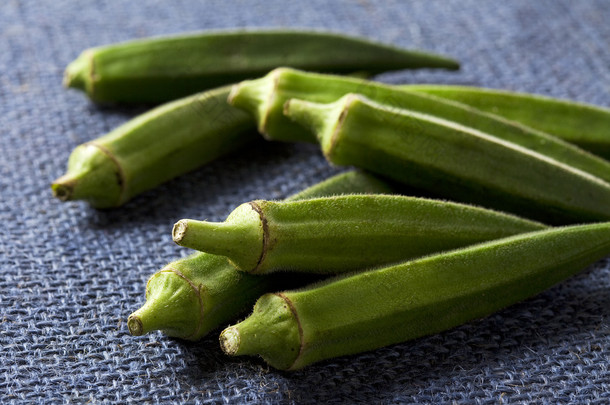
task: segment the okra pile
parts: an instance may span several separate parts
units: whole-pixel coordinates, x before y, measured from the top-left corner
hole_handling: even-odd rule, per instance
[[[88,49],[66,68],[64,84],[83,91],[96,103],[163,103],[102,136],[76,147],[69,158],[67,172],[51,184],[53,194],[62,201],[83,200],[98,209],[119,207],[137,195],[258,140],[316,143],[330,164],[350,169],[282,201],[236,201],[235,208],[223,223],[183,218],[170,231],[175,243],[197,252],[168,264],[149,278],[144,305],[128,316],[128,330],[134,337],[159,330],[169,336],[195,341],[222,327],[219,344],[226,355],[256,355],[278,370],[293,370],[334,357],[358,353],[440,332],[492,313],[544,291],[610,254],[610,149],[610,109],[534,95],[482,88],[438,84],[393,86],[362,78],[390,70],[424,68],[459,69],[457,61],[440,55],[400,49],[364,39],[326,32],[269,30],[213,32],[166,38],[153,38]]]

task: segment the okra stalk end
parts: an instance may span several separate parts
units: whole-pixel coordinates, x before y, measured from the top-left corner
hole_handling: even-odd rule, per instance
[[[269,110],[268,105],[272,102],[269,98],[269,94],[273,94],[273,89],[276,85],[276,79],[277,73],[275,71],[270,74],[259,79],[251,80],[247,80],[232,86],[231,90],[228,97],[227,102],[233,106],[244,110],[251,114],[256,120],[258,124],[258,129],[261,134],[266,137],[267,114]]]
[[[83,52],[83,53],[67,66],[64,73],[63,84],[65,87],[78,89],[90,94],[92,93],[92,87],[91,76],[93,72],[93,53],[88,50]]]
[[[337,131],[346,115],[347,109],[352,102],[358,98],[356,95],[348,94],[337,101],[329,104],[321,104],[298,99],[289,99],[284,105],[283,113],[289,118],[308,129],[317,137],[323,152],[328,157],[331,153],[335,142],[334,135]]]
[[[129,316],[127,323],[130,333],[135,336],[140,336],[159,329],[169,336],[187,339],[191,336],[196,336],[202,320],[202,303],[198,287],[176,270],[164,269],[155,274],[149,281],[147,287],[147,300],[143,306]]]
[[[239,270],[250,271],[256,268],[263,255],[265,233],[263,220],[260,214],[260,210],[256,203],[248,203],[240,206],[233,211],[225,222],[218,223],[185,219],[179,221],[173,226],[172,235],[174,242],[181,246],[217,255],[226,256]]]
[[[292,308],[292,304],[281,294],[265,294],[258,300],[251,315],[243,321],[233,326],[227,328],[220,334],[220,341],[221,349],[227,354],[232,356],[247,355],[259,355],[272,366],[279,369],[288,369],[292,366],[299,355],[301,343],[300,326]]]
[[[84,144],[79,146],[74,150],[69,159],[67,172],[52,183],[51,188],[54,196],[62,201],[77,200],[87,200],[94,208],[109,208],[119,205],[122,198],[124,183],[123,173],[118,161],[102,148],[94,144]]]

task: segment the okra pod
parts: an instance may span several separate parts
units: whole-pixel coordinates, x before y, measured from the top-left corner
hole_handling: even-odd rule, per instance
[[[256,119],[260,133],[271,140],[316,142],[316,136],[305,128],[299,126],[283,115],[283,106],[288,99],[295,98],[320,103],[328,103],[333,102],[348,93],[359,93],[372,100],[396,109],[406,109],[442,118],[483,132],[509,142],[514,143],[594,175],[610,183],[610,162],[589,153],[563,140],[507,119],[456,102],[420,92],[408,90],[375,82],[344,77],[304,72],[292,69],[281,68],[273,71],[263,78],[243,82],[234,86],[229,97],[229,102],[235,106],[249,111]]]
[[[550,229],[517,235],[400,264],[323,282],[300,290],[264,295],[256,303],[252,314],[243,321],[224,330],[220,336],[221,347],[228,355],[259,355],[272,366],[279,369],[294,370],[325,359],[362,352],[440,332],[487,315],[539,293],[576,273],[610,253],[610,223],[601,223]]]
[[[265,30],[255,31],[239,30],[235,31],[215,31],[170,37],[149,38],[87,49],[66,68],[64,82],[66,86],[82,90],[95,102],[151,103],[168,101],[211,88],[259,76],[278,66],[291,66],[308,70],[326,71],[339,73],[362,72],[373,74],[391,70],[428,67],[433,68],[458,69],[460,65],[456,61],[438,55],[401,49],[360,38],[327,32],[279,30]]]
[[[595,154],[605,157],[610,159],[610,109],[602,107],[547,97],[539,95],[465,86],[433,85],[409,85],[401,87],[411,91],[417,91],[466,104],[478,109],[502,116],[559,137]]]
[[[67,173],[52,183],[52,192],[61,200],[86,200],[95,208],[109,208],[121,205],[136,195],[184,173],[191,171],[217,158],[258,139],[252,118],[246,113],[226,103],[229,87],[224,87],[162,105],[131,120],[105,135],[75,148],[69,159]]]
[[[224,257],[203,253],[198,253],[168,264],[149,279],[146,290],[146,304],[129,316],[127,324],[131,334],[137,336],[156,330],[162,330],[166,335],[194,341],[200,339],[212,330],[235,319],[249,308],[261,294],[276,289],[282,289],[303,280],[288,274],[282,277],[272,276],[253,276],[237,270]],[[352,171],[334,176],[327,180],[310,187],[286,199],[293,200],[346,193],[390,193],[395,190],[384,181],[374,176],[363,172]]]
[[[546,228],[542,224],[486,209],[462,204],[414,197],[382,195],[349,195],[290,202],[279,202],[259,200],[241,205],[230,214],[225,222],[217,223],[192,220],[181,220],[173,228],[174,241],[180,245],[214,254],[226,256],[240,270],[255,274],[264,274],[282,270],[331,274],[369,269],[376,266],[387,265],[426,255],[512,235]]]
[[[319,104],[294,99],[287,102],[285,111],[288,116],[314,131],[318,136],[323,153],[330,162],[339,165],[352,165],[375,172],[405,183],[454,200],[473,203],[539,220],[546,223],[562,224],[589,221],[601,221],[610,219],[610,184],[589,174],[525,148],[453,122],[406,110],[388,108],[358,95],[349,94],[332,104]]]

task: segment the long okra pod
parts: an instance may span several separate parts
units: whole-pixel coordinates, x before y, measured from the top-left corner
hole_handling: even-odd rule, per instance
[[[246,113],[226,103],[228,86],[172,102],[156,108],[129,121],[104,136],[76,147],[69,159],[67,173],[51,184],[54,195],[62,200],[85,200],[97,208],[107,208],[121,205],[136,195],[184,173],[199,167],[258,138],[252,118]]]
[[[357,93],[392,108],[400,108],[431,115],[461,124],[527,148],[584,171],[610,182],[610,163],[579,148],[565,141],[507,119],[475,109],[463,104],[426,94],[422,92],[410,91],[376,82],[344,77],[304,72],[292,69],[281,68],[273,71],[263,78],[243,82],[234,86],[229,97],[229,102],[250,112],[257,120],[259,131],[271,140],[316,142],[315,136],[305,128],[301,128],[283,115],[283,105],[290,97],[320,103],[329,103],[334,101],[348,93]],[[608,146],[610,149],[610,137],[607,137]]]
[[[610,158],[610,109],[597,106],[556,99],[538,95],[483,88],[464,86],[434,85],[409,85],[400,87],[412,91],[418,91],[469,105],[478,109],[502,116],[559,137],[593,153],[597,154],[606,158]]]
[[[570,223],[588,221],[601,221],[610,219],[610,185],[596,177],[520,146],[452,122],[406,110],[392,109],[352,93],[331,104],[319,104],[293,99],[286,103],[286,114],[298,122],[310,128],[318,135],[323,152],[329,161],[338,165],[354,165],[458,201],[471,202],[536,219],[548,223]]]
[[[482,208],[449,202],[402,196],[376,195],[348,195],[291,202],[255,201],[241,205],[231,213],[224,223],[216,223],[182,219],[173,228],[174,241],[183,246],[227,257],[239,269],[250,273],[263,274],[281,270],[320,273],[338,273],[369,269],[376,266],[387,265],[426,255],[512,235],[546,228],[542,224]]]
[[[202,253],[198,253],[170,263],[150,278],[146,290],[146,303],[128,318],[128,327],[131,333],[138,336],[156,330],[161,330],[168,335],[190,340],[198,340],[212,330],[235,319],[250,307],[261,294],[276,289],[286,288],[286,284],[295,284],[292,274],[284,277],[270,276],[254,276],[239,271],[227,261],[225,257]],[[372,175],[361,172],[350,171],[336,176],[310,187],[286,200],[294,200],[347,193],[389,193],[394,191],[390,185]]]
[[[551,229],[523,234],[392,266],[332,280],[300,290],[265,295],[258,300],[250,317],[222,332],[220,339],[222,349],[229,355],[259,355],[274,368],[293,370],[321,360],[361,352],[439,332],[487,315],[539,293],[574,274],[610,253],[610,223],[602,223]]]
[[[303,69],[341,73],[357,72],[378,73],[390,70],[430,67],[435,68],[458,69],[459,65],[456,61],[434,54],[405,50],[359,38],[328,32],[294,31],[287,30],[255,31],[242,30],[210,32],[171,37],[150,38],[88,49],[67,67],[65,75],[65,85],[85,91],[90,98],[99,102],[163,102],[207,89],[262,75],[279,66],[291,66]]]

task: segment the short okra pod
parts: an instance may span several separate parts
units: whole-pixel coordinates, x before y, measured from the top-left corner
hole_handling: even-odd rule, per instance
[[[149,279],[146,290],[146,303],[128,318],[128,327],[132,335],[138,336],[156,330],[161,330],[167,335],[189,340],[198,340],[214,329],[235,319],[250,308],[257,298],[263,293],[279,289],[305,281],[302,277],[295,278],[292,274],[283,277],[271,276],[255,276],[239,271],[223,257],[204,253],[197,253],[185,258],[171,262]],[[352,171],[334,176],[329,179],[308,188],[286,199],[293,200],[346,193],[394,193],[393,187],[375,176],[362,172]]]
[[[610,223],[601,223],[549,229],[505,238],[388,267],[373,270],[331,280],[299,290],[264,295],[256,303],[252,314],[243,321],[224,330],[220,337],[221,348],[229,355],[259,355],[272,366],[279,369],[294,370],[315,362],[339,356],[358,353],[440,332],[487,315],[532,296],[579,272],[587,266],[610,254]]]
[[[259,76],[278,66],[291,66],[305,69],[340,73],[363,72],[373,74],[391,70],[428,67],[435,68],[458,69],[459,65],[456,61],[438,55],[401,49],[360,38],[327,32],[277,30],[212,31],[181,36],[150,38],[87,49],[67,67],[64,82],[66,86],[81,89],[95,102],[151,103],[168,101],[204,90]]]
[[[69,159],[67,173],[52,183],[53,194],[61,200],[87,200],[94,208],[107,208],[119,206],[135,196],[175,177],[195,169],[217,158],[258,139],[253,121],[248,114],[226,103],[229,88],[225,87],[196,95],[160,106],[131,120],[105,135],[75,148]]]
[[[229,97],[229,102],[235,106],[249,111],[256,119],[260,133],[271,140],[317,142],[315,135],[305,128],[300,127],[283,114],[283,106],[290,97],[319,103],[328,103],[333,102],[348,93],[357,93],[390,108],[411,110],[448,120],[483,132],[506,141],[517,144],[610,182],[610,162],[589,153],[563,140],[513,121],[440,97],[376,82],[345,77],[304,72],[292,69],[281,68],[273,71],[263,78],[243,82],[234,86]],[[610,136],[606,138],[610,149]]]
[[[192,220],[181,220],[173,228],[174,241],[183,246],[227,257],[240,270],[252,273],[263,274],[278,271],[292,271],[322,273],[338,273],[356,271],[407,260],[484,241],[545,228],[542,224],[486,209],[457,203],[402,196],[378,195],[348,195],[289,202],[255,201],[241,205],[231,213],[225,222],[215,223]]]
[[[512,92],[503,90],[462,86],[436,85],[409,85],[400,87],[410,91],[418,91],[469,105],[478,109],[502,116],[559,137],[595,154],[605,157],[610,159],[610,109],[597,106],[579,103],[532,94]]]
[[[293,99],[286,103],[286,114],[316,133],[324,154],[330,162],[339,165],[352,165],[375,172],[446,198],[472,203],[517,214],[547,223],[562,224],[589,221],[601,221],[610,219],[610,184],[594,176],[513,143],[502,140],[483,132],[442,119],[406,110],[392,109],[354,94],[345,96],[333,104],[319,104]]]

